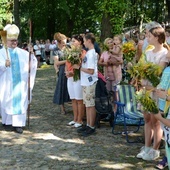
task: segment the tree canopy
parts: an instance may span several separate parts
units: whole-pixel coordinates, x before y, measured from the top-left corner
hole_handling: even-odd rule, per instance
[[[35,39],[48,39],[46,38],[53,39],[54,32],[61,32],[69,37],[73,34],[79,33],[83,33],[87,29],[99,36],[103,40],[107,37],[112,36],[115,34],[119,34],[123,32],[123,28],[133,26],[138,26],[144,22],[147,22],[153,20],[161,23],[169,21],[170,11],[170,1],[168,0],[164,1],[160,0],[102,0],[95,1],[89,0],[84,1],[80,0],[15,0],[1,0],[0,5],[0,26],[1,28],[8,23],[14,23],[20,27],[22,40],[27,40],[30,35],[30,22],[31,24],[31,36]]]

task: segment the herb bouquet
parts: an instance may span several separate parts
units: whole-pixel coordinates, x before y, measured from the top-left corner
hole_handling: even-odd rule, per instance
[[[78,64],[80,64],[81,60],[80,57],[81,53],[81,49],[74,46],[71,46],[71,47],[68,52],[67,59],[67,61],[71,63],[71,65]],[[80,69],[74,69],[74,71],[73,80],[76,81],[80,79]]]
[[[132,42],[127,42],[123,44],[122,48],[124,59],[127,61],[125,62],[129,62],[133,61],[133,57],[134,58],[136,53],[136,49],[134,43]]]
[[[144,88],[136,92],[136,97],[135,95],[137,102],[141,103],[141,104],[143,108],[143,110],[145,110],[155,114],[157,114],[159,110],[156,104],[156,103],[150,96],[151,91],[146,91],[146,89]]]
[[[155,102],[150,96],[150,94],[153,90],[148,91],[145,89],[137,90],[141,88],[141,80],[143,79],[148,80],[151,84],[152,82],[153,87],[156,87],[160,82],[160,76],[162,72],[162,68],[158,65],[151,62],[149,62],[141,60],[139,62],[128,69],[128,73],[130,74],[134,81],[134,85],[136,88],[137,89],[136,96],[137,101],[141,103],[144,109],[149,111],[150,112],[154,113],[158,113],[158,108]]]

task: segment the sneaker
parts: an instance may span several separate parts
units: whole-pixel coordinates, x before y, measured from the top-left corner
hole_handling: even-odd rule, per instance
[[[82,126],[83,125],[79,123],[75,123],[74,126],[76,128],[78,128]]]
[[[150,151],[149,152],[144,154],[142,158],[144,160],[149,160],[147,161],[154,160],[155,160],[160,157],[160,151],[158,150],[150,149]]]
[[[95,133],[95,129],[90,128],[89,126],[84,132],[82,132],[81,136],[86,137],[91,135]]]
[[[145,146],[143,146],[140,150],[140,152],[138,153],[136,157],[138,158],[142,158],[145,153]]]
[[[67,124],[70,126],[71,126],[75,124],[77,122],[72,121]]]
[[[157,169],[162,170],[166,167],[168,166],[167,159],[167,157],[165,155],[163,158],[156,166]]]
[[[85,130],[89,127],[85,125],[86,126],[83,126],[77,129],[77,133],[81,133],[85,131],[87,131]]]

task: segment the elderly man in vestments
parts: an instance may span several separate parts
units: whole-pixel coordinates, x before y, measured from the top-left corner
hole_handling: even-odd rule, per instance
[[[0,50],[0,111],[2,119],[2,124],[3,126],[12,125],[12,126],[17,133],[23,133],[23,128],[26,124],[26,118],[28,105],[31,100],[31,97],[29,101],[28,100],[28,88],[30,91],[30,96],[31,96],[33,87],[36,74],[37,66],[37,60],[33,53],[34,52],[29,52],[18,47],[17,46],[17,41],[19,33],[19,29],[16,25],[12,25],[8,24],[4,29],[7,33],[6,38],[7,39],[6,44],[6,48],[5,46],[1,49]],[[28,83],[29,69],[30,71],[30,83]],[[29,60],[29,55],[30,57],[30,63]],[[27,87],[30,86],[30,88]]]

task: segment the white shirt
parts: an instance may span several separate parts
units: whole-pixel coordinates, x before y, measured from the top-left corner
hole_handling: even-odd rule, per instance
[[[50,44],[49,48],[50,50],[54,50],[56,48],[56,44]]]
[[[168,63],[169,62],[166,56],[168,51],[166,48],[162,48],[164,49],[155,53],[154,54],[153,50],[147,51],[146,54],[146,60],[155,64],[158,64],[159,66],[160,62],[164,62]]]
[[[35,54],[37,55],[41,55],[41,45],[40,44],[38,45],[34,45]]]
[[[84,72],[82,70],[81,73],[81,85],[84,86],[89,86],[93,84],[98,80],[98,71],[97,67],[98,57],[97,52],[96,54],[95,49],[90,49],[92,50],[88,50],[82,62],[82,68],[90,69],[94,69],[94,73],[92,75]]]

